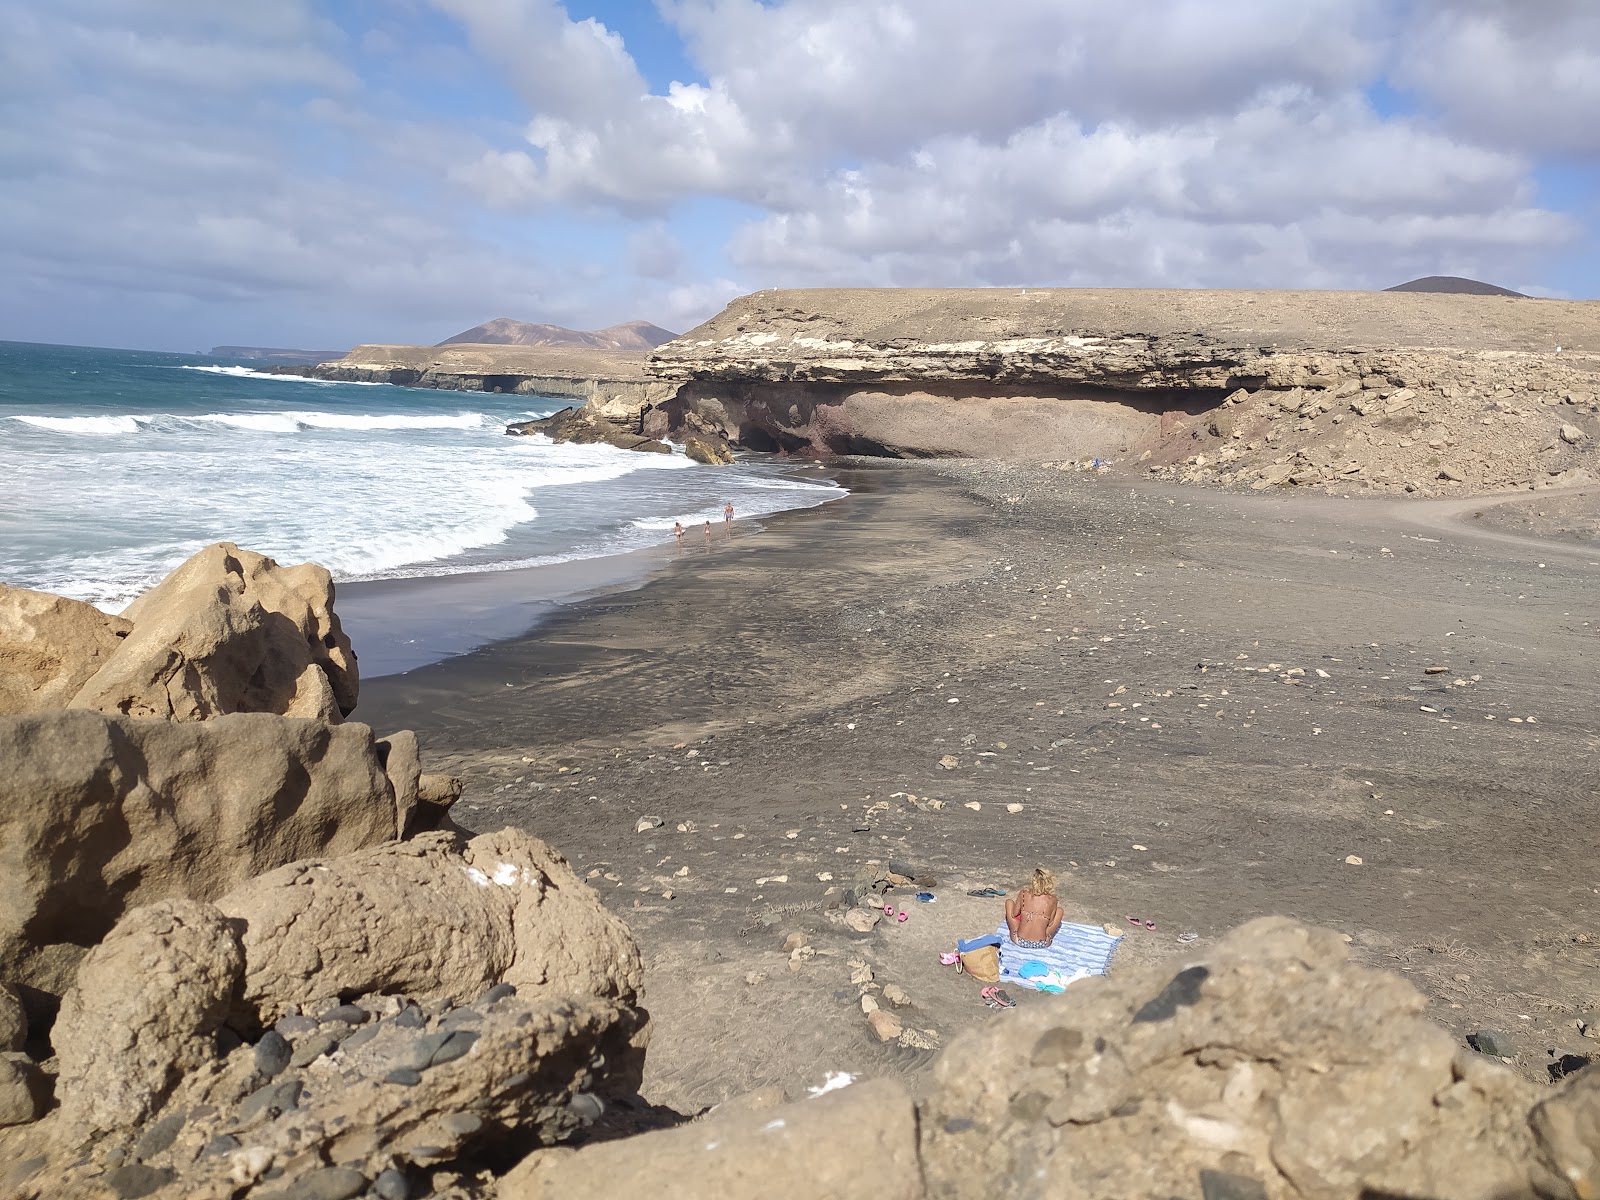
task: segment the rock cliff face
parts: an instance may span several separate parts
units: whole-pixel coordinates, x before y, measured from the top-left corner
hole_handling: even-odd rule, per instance
[[[1444,491],[1559,480],[1584,467],[1600,427],[1600,302],[1529,301],[1515,297],[1390,293],[897,289],[773,291],[748,296],[650,356],[651,373],[682,388],[646,415],[645,432],[671,434],[694,417],[746,448],[810,454],[857,453],[1141,462],[1196,478]],[[1277,423],[1286,412],[1302,418],[1292,429]]]
[[[340,360],[311,367],[307,373],[316,378],[360,382],[384,382],[404,386],[463,391],[560,396],[598,404],[610,418],[621,420],[636,416],[642,407],[665,400],[677,390],[675,385],[654,379],[646,370],[644,353],[561,346],[527,346],[450,344],[433,347],[394,345],[367,345],[356,347]]]

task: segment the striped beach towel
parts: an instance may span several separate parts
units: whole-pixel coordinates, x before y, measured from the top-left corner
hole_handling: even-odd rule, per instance
[[[1005,982],[1037,990],[1057,991],[1074,979],[1087,975],[1105,974],[1123,935],[1109,934],[1100,926],[1063,923],[1048,948],[1037,949],[1018,946],[1011,941],[1007,924],[1003,920],[996,931],[1001,940],[1000,953],[1000,973]]]

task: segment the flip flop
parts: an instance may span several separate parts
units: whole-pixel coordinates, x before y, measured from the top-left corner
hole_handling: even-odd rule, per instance
[[[981,995],[985,1001],[995,1007],[1004,1008],[1016,1008],[1016,1002],[1000,987],[991,985],[982,990]]]
[[[1154,930],[1156,927],[1156,923],[1152,920],[1146,920],[1142,923],[1147,930]]]
[[[1145,923],[1142,919],[1132,915],[1127,915],[1126,920],[1131,924],[1137,926],[1141,926]]]
[[[991,898],[1004,897],[1007,893],[1003,890],[991,887],[986,887],[981,889],[969,890],[967,894],[974,897]]]
[[[959,965],[960,959],[959,953],[953,952],[944,952],[939,955],[939,960],[942,965]]]
[[[906,922],[909,918],[909,913],[902,908],[896,915],[897,922]]]
[[[887,918],[894,918],[896,915],[895,911],[892,905],[885,904],[883,907],[883,915]]]

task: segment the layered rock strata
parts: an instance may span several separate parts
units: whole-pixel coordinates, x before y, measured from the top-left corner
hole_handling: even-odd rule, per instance
[[[437,346],[365,345],[356,347],[341,359],[306,369],[304,373],[320,379],[382,383],[460,391],[567,397],[600,407],[608,417],[621,420],[636,416],[642,408],[666,399],[676,391],[676,385],[658,380],[646,370],[644,353],[557,346],[525,346],[450,344]]]
[[[739,299],[715,318],[652,353],[650,370],[681,389],[645,415],[645,432],[669,436],[693,417],[745,448],[807,454],[945,455],[1139,464],[1205,478],[1451,491],[1562,479],[1590,463],[1600,424],[1600,304],[1496,297],[1383,293],[896,289],[763,292]],[[1294,431],[1270,425],[1276,413],[1302,414],[1309,402],[1328,418]],[[1214,424],[1225,401],[1239,411]]]

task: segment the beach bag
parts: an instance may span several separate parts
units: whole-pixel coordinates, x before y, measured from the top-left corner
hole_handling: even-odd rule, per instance
[[[997,946],[986,945],[961,953],[960,958],[963,971],[975,979],[985,983],[997,983],[1000,977],[999,950]]]

